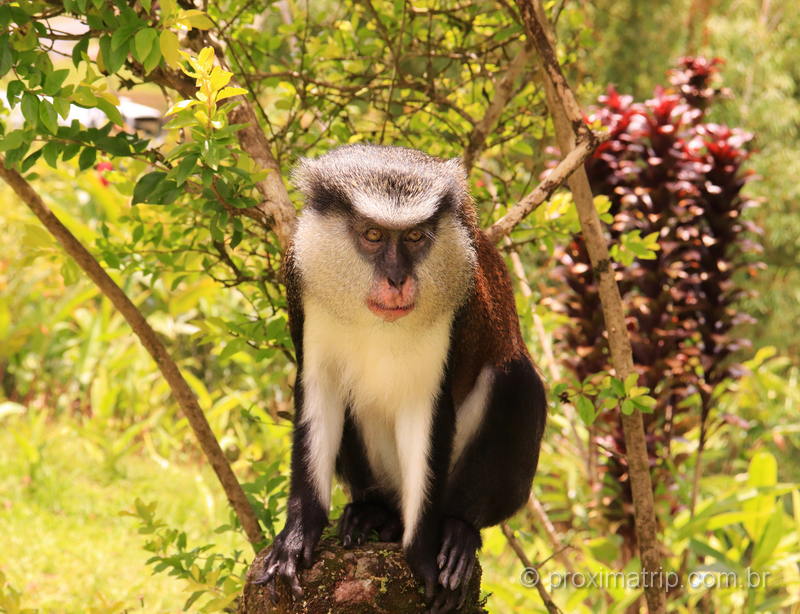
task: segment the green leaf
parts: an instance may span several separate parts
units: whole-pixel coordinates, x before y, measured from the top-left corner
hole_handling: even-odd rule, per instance
[[[228,342],[223,350],[220,354],[219,359],[221,361],[225,361],[237,352],[245,350],[247,346],[246,340],[242,338],[236,338],[229,342]]]
[[[625,396],[625,386],[622,380],[613,376],[610,380],[610,384],[611,390],[616,398],[621,398]]]
[[[636,408],[640,411],[644,413],[652,413],[657,403],[656,399],[649,396],[644,395],[634,398],[632,398],[631,401]]]
[[[53,100],[53,105],[57,113],[62,119],[66,119],[68,117],[70,110],[70,102],[64,98],[59,97],[55,97]]]
[[[41,100],[39,106],[39,118],[42,125],[52,134],[56,134],[58,130],[58,117],[54,106],[49,102],[45,100]]]
[[[129,47],[130,41],[134,36],[139,27],[138,23],[124,25],[117,29],[113,34],[111,38],[111,50],[114,51],[119,50],[124,48],[126,51],[126,55]]]
[[[108,35],[104,35],[100,39],[99,45],[104,66],[107,73],[112,74],[117,72],[123,64],[127,56],[128,50],[127,44],[115,49],[112,44],[111,39]]]
[[[216,145],[213,141],[205,140],[201,146],[201,155],[206,165],[212,169],[216,170],[219,164],[220,158],[220,147]]]
[[[53,168],[57,168],[58,157],[62,149],[62,144],[57,141],[49,141],[42,149],[42,155],[45,161]]]
[[[31,124],[31,126],[35,128],[38,124],[39,118],[39,100],[37,96],[30,92],[25,92],[22,97],[21,110],[26,121]]]
[[[10,70],[13,62],[12,49],[9,43],[9,36],[6,34],[0,38],[0,79]]]
[[[80,86],[75,89],[72,95],[72,101],[81,106],[88,108],[96,106],[98,99],[88,87]]]
[[[141,177],[134,188],[132,203],[134,205],[138,203],[159,204],[170,204],[176,200],[182,193],[173,180],[167,178],[167,173],[160,171],[154,171]]]
[[[25,139],[26,133],[22,130],[14,130],[3,137],[0,141],[0,151],[5,151],[15,149],[21,145]]]
[[[246,89],[239,87],[223,87],[217,95],[216,100],[218,102],[231,97],[240,95],[244,95],[248,93]]]
[[[635,406],[630,399],[623,399],[621,406],[621,410],[623,414],[627,415],[631,415],[635,410]]]
[[[183,158],[174,171],[174,179],[177,185],[181,187],[196,166],[199,158],[198,154],[190,154]]]
[[[193,99],[186,99],[177,102],[169,108],[165,114],[165,117],[172,115],[191,107],[201,103],[197,100]]]
[[[44,84],[42,89],[45,94],[49,96],[55,96],[60,90],[66,78],[69,74],[69,69],[63,69],[59,70],[56,70],[46,75]]]
[[[96,106],[103,111],[112,122],[117,125],[122,126],[124,125],[124,120],[117,107],[106,100],[102,98],[97,98],[96,102]]]
[[[154,47],[157,47],[158,31],[152,28],[145,28],[138,31],[134,38],[134,55],[140,62],[144,63]]]
[[[21,162],[20,167],[20,171],[25,174],[35,163],[42,155],[42,149],[40,149],[35,152],[31,154]]]
[[[144,175],[138,180],[133,190],[132,205],[139,203],[146,203],[148,198],[166,178],[167,173],[160,171],[155,171]]]
[[[6,93],[8,102],[10,107],[16,106],[17,101],[17,97],[23,92],[25,88],[25,84],[20,80],[13,80],[8,83]]]
[[[82,171],[94,166],[96,159],[97,153],[96,149],[90,147],[86,147],[81,153],[78,160],[79,168]]]
[[[67,161],[74,157],[80,151],[81,147],[81,143],[67,143],[62,152],[62,160]]]
[[[73,65],[77,68],[80,63],[83,59],[84,54],[88,54],[88,47],[90,39],[89,35],[84,37],[80,39],[73,48],[72,53],[72,59]]]
[[[578,411],[579,416],[584,423],[589,426],[596,420],[596,414],[594,406],[590,399],[583,395],[579,395],[576,400],[575,404]]]
[[[180,47],[177,35],[173,31],[165,30],[161,32],[159,39],[159,46],[162,54],[169,66],[173,68],[179,68],[182,57],[179,50]]]
[[[638,373],[630,373],[625,379],[624,383],[625,393],[629,394],[632,389],[637,386],[638,380]]]
[[[155,68],[160,64],[161,58],[161,53],[159,45],[155,44],[151,47],[150,53],[144,61],[143,66],[146,74],[148,74]]]
[[[197,9],[193,9],[182,11],[177,21],[182,24],[196,29],[207,30],[213,27],[213,23],[210,19],[204,12]]]
[[[125,156],[130,155],[130,146],[123,136],[119,136],[111,137],[107,136],[103,136],[94,141],[98,148],[114,156]]]

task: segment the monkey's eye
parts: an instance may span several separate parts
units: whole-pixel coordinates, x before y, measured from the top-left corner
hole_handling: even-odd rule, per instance
[[[370,228],[365,232],[363,236],[367,241],[375,243],[379,242],[383,239],[383,235],[382,231],[376,228]]]
[[[417,229],[411,229],[405,236],[406,241],[417,242],[423,238],[424,234],[421,230]]]

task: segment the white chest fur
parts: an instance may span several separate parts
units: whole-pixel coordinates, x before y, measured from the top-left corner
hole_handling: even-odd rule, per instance
[[[327,502],[333,465],[340,441],[341,424],[345,407],[350,407],[362,431],[370,466],[377,479],[399,495],[406,529],[404,541],[412,536],[420,509],[425,499],[428,482],[427,460],[434,403],[439,392],[449,345],[451,323],[448,317],[423,327],[416,325],[411,315],[398,322],[386,323],[373,317],[357,323],[342,323],[322,307],[308,301],[305,306],[304,341],[304,385],[306,397],[304,417],[311,431],[309,457],[317,468],[317,486]],[[339,436],[332,435],[338,427]]]

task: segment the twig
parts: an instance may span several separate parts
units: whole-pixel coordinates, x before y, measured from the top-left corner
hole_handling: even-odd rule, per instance
[[[88,276],[124,317],[156,363],[188,421],[204,454],[213,468],[250,542],[255,547],[264,541],[264,536],[259,526],[257,518],[219,444],[193,392],[159,338],[137,307],[101,266],[95,258],[49,209],[39,195],[20,173],[5,166],[5,159],[0,156],[0,175]]]
[[[570,175],[576,171],[592,153],[599,144],[609,137],[605,135],[596,135],[590,131],[583,140],[579,140],[577,144],[539,184],[535,189],[515,205],[501,218],[485,231],[488,236],[493,242],[497,242],[508,234],[526,217],[551,196],[553,192],[565,182]]]
[[[554,555],[564,566],[570,573],[574,574],[574,568],[569,558],[563,554],[565,550],[571,546],[562,544],[557,532],[542,504],[532,491],[528,498],[527,508],[538,522],[547,536],[554,550]]]
[[[508,67],[502,78],[496,83],[494,95],[481,120],[476,123],[469,137],[468,143],[463,156],[463,164],[469,173],[475,160],[484,148],[487,136],[494,128],[502,112],[512,97],[515,83],[529,61],[531,50],[527,45],[523,45]]]
[[[548,591],[544,588],[543,583],[538,575],[540,565],[534,565],[525,553],[521,545],[516,538],[512,530],[507,523],[501,523],[501,528],[510,546],[525,567],[533,569],[537,572],[537,579],[535,586],[549,614],[563,614],[553,600]]]

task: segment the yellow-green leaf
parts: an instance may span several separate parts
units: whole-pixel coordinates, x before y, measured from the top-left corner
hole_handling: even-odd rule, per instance
[[[158,33],[154,28],[145,28],[138,31],[134,38],[134,51],[136,58],[143,64],[151,53],[152,49],[160,35]]]
[[[208,73],[210,73],[212,67],[212,63],[215,56],[213,48],[209,47],[204,47],[200,52],[197,57],[196,61],[201,68]]]
[[[189,27],[203,30],[207,30],[215,26],[208,16],[202,11],[195,9],[190,10],[182,11],[177,20],[179,24],[189,28]]]
[[[159,37],[159,43],[162,55],[170,67],[176,68],[180,66],[181,58],[179,47],[179,41],[177,35],[173,32],[169,30],[163,30]]]
[[[216,66],[211,70],[210,77],[211,87],[213,91],[219,91],[229,83],[233,74]]]
[[[196,100],[188,99],[177,102],[164,114],[167,116],[177,113],[183,110],[191,107],[200,103]]]
[[[225,99],[235,96],[247,94],[247,90],[243,88],[239,87],[224,87],[218,94],[216,99],[218,102]]]

